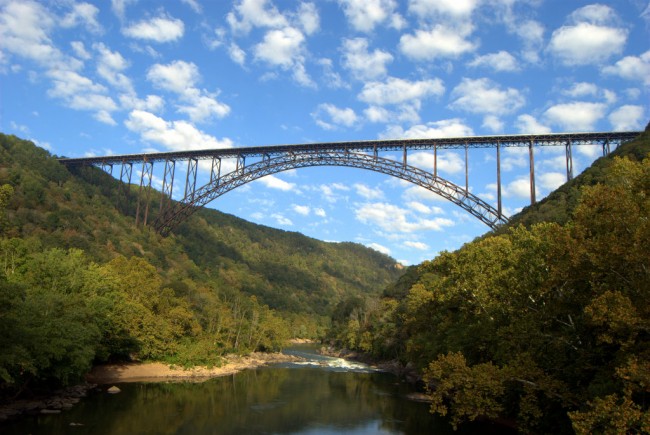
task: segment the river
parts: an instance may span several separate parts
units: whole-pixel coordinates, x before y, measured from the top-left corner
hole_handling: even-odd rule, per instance
[[[9,434],[282,434],[438,434],[504,433],[486,424],[466,426],[454,433],[447,422],[430,414],[428,404],[410,400],[406,397],[415,391],[411,385],[401,382],[393,375],[379,372],[363,364],[317,355],[314,346],[300,345],[285,351],[308,358],[307,362],[278,364],[197,383],[186,382],[132,383],[116,384],[122,391],[118,394],[108,394],[104,391],[92,394],[73,408],[60,414],[28,417],[1,428],[1,432]]]

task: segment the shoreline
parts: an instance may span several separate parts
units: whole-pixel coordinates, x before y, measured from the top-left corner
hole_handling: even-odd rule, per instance
[[[229,355],[224,358],[225,362],[222,366],[209,368],[204,366],[197,366],[189,368],[185,368],[161,362],[141,362],[110,364],[96,366],[85,376],[88,383],[101,385],[111,383],[144,382],[187,381],[201,382],[212,378],[234,374],[246,369],[255,369],[269,364],[302,361],[302,358],[291,355],[287,355],[280,353],[267,353],[255,352],[245,356]]]
[[[48,414],[57,414],[71,408],[93,390],[101,390],[103,394],[110,393],[107,388],[113,384],[137,382],[204,382],[212,378],[231,375],[247,369],[255,369],[269,364],[301,361],[305,359],[292,355],[287,355],[280,353],[265,353],[255,352],[245,356],[229,355],[224,358],[224,365],[211,368],[198,366],[187,369],[160,362],[141,362],[110,364],[95,366],[85,377],[85,383],[62,389],[43,396],[27,399],[21,399],[0,405],[0,425],[25,415]]]

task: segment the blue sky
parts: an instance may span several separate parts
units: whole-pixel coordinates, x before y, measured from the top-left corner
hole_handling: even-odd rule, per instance
[[[55,154],[70,157],[141,152],[336,141],[552,132],[642,130],[650,118],[650,5],[647,0],[618,0],[605,3],[549,0],[341,0],[298,1],[264,0],[186,0],[170,1],[122,0],[87,2],[69,0],[0,0],[0,131],[32,140]],[[209,206],[254,222],[301,233],[323,240],[360,242],[410,265],[432,258],[442,250],[453,250],[489,229],[455,206],[426,191],[385,176],[357,169],[324,167],[295,170],[263,178],[219,198]],[[529,202],[527,149],[507,149],[501,154],[505,212],[514,213]],[[469,186],[473,193],[495,204],[495,150],[471,150],[469,157]],[[564,149],[536,149],[535,164],[538,200],[566,180]],[[440,176],[464,186],[464,153],[443,151],[438,156]],[[574,148],[574,169],[582,170],[601,154],[597,146]],[[408,163],[430,169],[433,159],[431,152],[411,152]],[[160,184],[161,168],[157,168],[154,182]],[[177,182],[175,199],[183,195]]]

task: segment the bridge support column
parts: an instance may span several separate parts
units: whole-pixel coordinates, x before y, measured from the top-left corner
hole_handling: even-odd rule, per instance
[[[220,179],[221,165],[221,158],[216,157],[212,159],[211,171],[210,176],[210,184],[214,184],[215,183],[218,185]]]
[[[609,139],[605,139],[605,140],[602,146],[603,146],[603,156],[607,156],[610,152],[610,146]]]
[[[170,159],[165,160],[164,177],[163,175],[162,193],[160,203],[160,207],[159,211],[161,215],[165,207],[165,202],[168,200],[171,205],[172,200],[173,188],[175,169],[175,161]]]
[[[132,174],[132,163],[125,160],[123,160],[121,164],[120,173],[121,190],[124,197],[124,206],[122,209],[123,214],[128,214],[131,184]],[[120,200],[120,196],[118,193],[118,207]]]
[[[530,186],[531,204],[535,204],[536,201],[535,186],[534,159],[534,144],[532,140],[529,143],[529,151],[530,173]]]
[[[465,144],[465,188],[466,194],[468,191],[468,187],[469,183],[468,182],[469,178],[468,173],[468,145],[466,141]]]
[[[138,226],[140,218],[140,211],[143,206],[145,207],[143,222],[143,226],[146,226],[147,222],[150,202],[150,197],[153,168],[153,162],[149,162],[145,159],[143,163],[140,182],[136,212],[136,226]]]
[[[567,181],[573,179],[573,171],[572,150],[572,141],[569,139],[566,144],[566,163],[567,177]]]
[[[197,173],[198,164],[198,160],[191,157],[188,161],[188,165],[186,178],[185,191],[185,199],[193,202],[196,185]]]
[[[245,156],[240,154],[240,155],[237,156],[236,171],[239,173],[243,173],[246,166],[245,161]]]
[[[499,217],[503,216],[502,215],[502,193],[501,178],[500,155],[500,143],[498,140],[496,145],[497,177],[497,209]]]
[[[405,143],[403,146],[403,157],[402,164],[403,162],[403,167],[406,168],[407,164],[407,148]]]
[[[113,168],[113,164],[109,163],[104,163],[104,161],[101,165],[102,170],[103,170],[107,173],[112,176]]]
[[[434,144],[434,177],[438,178],[437,177],[437,145]]]

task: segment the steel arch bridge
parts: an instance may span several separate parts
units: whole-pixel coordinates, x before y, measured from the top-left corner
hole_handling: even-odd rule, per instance
[[[80,158],[60,158],[59,161],[67,166],[99,166],[112,175],[114,165],[121,166],[120,175],[124,194],[128,199],[134,164],[142,164],[136,211],[136,224],[147,225],[154,162],[165,162],[159,213],[152,227],[165,236],[198,209],[231,190],[262,177],[292,169],[319,166],[335,166],[359,168],[386,174],[420,186],[439,195],[460,207],[493,229],[509,220],[502,212],[501,160],[500,151],[502,147],[527,147],[529,156],[531,203],[535,203],[534,148],[538,146],[560,146],[565,149],[567,181],[573,177],[572,145],[594,145],[602,147],[603,155],[608,155],[610,148],[637,137],[641,132],[607,132],[603,133],[568,133],[537,135],[515,135],[422,139],[364,141],[232,148]],[[470,148],[496,148],[497,205],[492,206],[469,191],[468,152]],[[461,186],[438,176],[437,154],[439,149],[465,150],[465,187]],[[433,150],[433,171],[429,172],[408,164],[408,153],[412,150]],[[177,161],[187,161],[184,196],[180,201],[171,200]],[[210,178],[208,183],[197,188],[198,160],[211,160]],[[235,170],[221,175],[222,159],[236,159]],[[379,157],[379,152],[402,151],[402,161]],[[259,158],[253,163],[246,164],[246,157]]]

